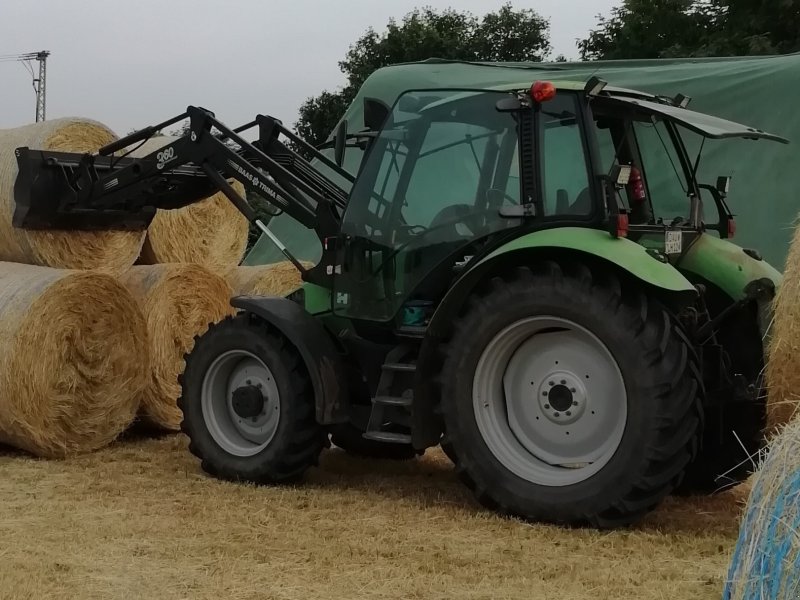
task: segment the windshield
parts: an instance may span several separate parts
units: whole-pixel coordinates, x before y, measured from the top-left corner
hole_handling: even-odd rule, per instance
[[[390,318],[410,292],[448,257],[474,241],[516,224],[516,220],[502,218],[500,208],[519,205],[521,195],[518,158],[518,127],[514,115],[497,111],[496,103],[507,94],[496,92],[466,92],[462,90],[409,91],[398,100],[387,123],[373,143],[350,197],[341,230],[350,237],[350,264],[347,276],[339,277],[335,286],[348,305],[337,308],[342,312],[376,320]]]

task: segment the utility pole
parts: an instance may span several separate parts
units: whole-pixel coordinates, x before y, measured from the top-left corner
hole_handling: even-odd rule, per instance
[[[36,93],[36,122],[44,121],[46,116],[46,64],[47,58],[51,53],[48,51],[40,51],[35,54],[35,58],[39,63],[39,76],[33,80]]]

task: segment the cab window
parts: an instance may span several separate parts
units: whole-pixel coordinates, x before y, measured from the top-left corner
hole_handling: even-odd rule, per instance
[[[588,216],[592,211],[589,171],[578,110],[578,99],[576,94],[561,92],[553,100],[543,104],[539,115],[543,149],[541,160],[545,216],[559,216],[563,215]]]

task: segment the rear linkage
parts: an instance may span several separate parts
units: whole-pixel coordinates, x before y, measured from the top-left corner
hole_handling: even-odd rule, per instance
[[[158,209],[177,209],[199,201],[218,191],[223,192],[242,214],[268,236],[309,281],[327,277],[325,272],[305,269],[256,215],[249,203],[232,188],[227,179],[239,180],[248,192],[261,196],[308,228],[316,231],[320,240],[336,235],[348,194],[341,187],[320,173],[297,149],[321,162],[352,185],[354,177],[320,152],[287,129],[275,118],[258,114],[254,121],[231,130],[206,109],[190,106],[184,113],[154,126],[147,127],[101,148],[97,154],[54,152],[21,147],[16,149],[19,172],[14,191],[16,206],[12,225],[27,229],[100,230],[116,229],[134,230],[147,228]],[[112,154],[149,139],[161,130],[188,117],[189,130],[169,144],[141,158],[128,157],[135,147],[116,157]],[[242,138],[240,133],[258,127],[258,139],[251,143]]]

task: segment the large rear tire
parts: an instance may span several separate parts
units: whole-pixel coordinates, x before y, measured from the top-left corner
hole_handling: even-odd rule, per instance
[[[696,454],[702,418],[702,386],[695,355],[675,321],[656,300],[631,286],[623,294],[616,277],[575,264],[561,265],[549,261],[534,270],[524,267],[490,281],[483,291],[472,297],[448,344],[442,375],[441,408],[445,426],[443,445],[461,477],[484,506],[523,518],[559,523],[614,527],[634,523],[651,510],[680,483],[685,467]]]
[[[316,464],[327,439],[324,430],[315,420],[315,402],[307,372],[297,352],[281,334],[253,315],[242,313],[212,326],[207,333],[197,339],[194,348],[186,358],[186,368],[181,379],[182,391],[179,405],[184,414],[182,429],[190,439],[190,451],[202,461],[202,469],[218,478],[264,484],[278,484],[296,481],[310,467]]]

